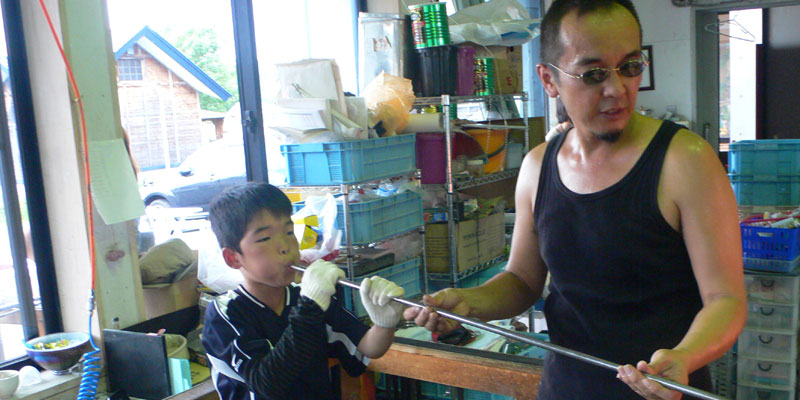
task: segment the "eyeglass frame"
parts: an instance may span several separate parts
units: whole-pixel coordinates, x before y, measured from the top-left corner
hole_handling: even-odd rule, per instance
[[[549,62],[546,64],[569,77],[579,79],[588,86],[598,85],[606,81],[611,74],[611,72],[615,72],[621,76],[628,77],[620,73],[622,67],[630,62],[639,60],[632,59],[625,62],[615,68],[604,68],[594,67],[581,74],[573,74],[568,72]],[[595,71],[600,70],[607,71],[608,75],[603,80],[589,83],[585,79],[585,75],[592,71]],[[650,61],[646,57],[645,53],[641,53],[641,61],[644,67],[640,73],[630,77],[637,77],[642,75],[647,67],[650,65]]]

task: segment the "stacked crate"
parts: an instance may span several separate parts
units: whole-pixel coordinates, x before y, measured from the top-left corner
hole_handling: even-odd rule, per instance
[[[765,217],[761,227],[752,225],[746,219],[741,226],[745,279],[748,301],[748,316],[746,325],[737,342],[736,354],[729,358],[736,360],[736,399],[762,398],[794,400],[797,392],[798,330],[800,318],[800,277],[796,274],[800,255],[800,229],[790,229],[768,226],[774,222]],[[731,143],[729,157],[729,175],[740,209],[750,211],[786,210],[800,206],[800,140],[753,140]]]

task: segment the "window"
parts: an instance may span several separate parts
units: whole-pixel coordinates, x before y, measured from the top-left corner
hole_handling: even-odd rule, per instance
[[[142,80],[142,63],[140,59],[121,59],[117,62],[119,74],[119,78],[121,81],[125,81]]]
[[[0,141],[11,144],[2,148],[2,193],[0,220],[0,369],[17,368],[22,364],[31,362],[25,356],[24,341],[42,334],[61,331],[61,324],[51,249],[37,145],[26,59],[24,55],[24,39],[18,2],[2,2],[3,13],[0,22],[0,69],[4,119],[0,119]]]
[[[108,19],[119,76],[117,91],[119,97],[121,124],[129,136],[130,150],[139,170],[140,194],[147,207],[147,218],[139,219],[140,251],[171,238],[180,238],[197,251],[201,235],[213,235],[208,231],[197,232],[195,221],[189,226],[183,226],[183,216],[202,218],[212,198],[231,185],[245,181],[244,152],[239,112],[236,62],[230,1],[206,0],[115,0],[108,2]],[[235,160],[239,170],[221,170],[216,164],[222,155],[229,156],[225,161]],[[165,230],[159,223],[176,219],[181,222]]]

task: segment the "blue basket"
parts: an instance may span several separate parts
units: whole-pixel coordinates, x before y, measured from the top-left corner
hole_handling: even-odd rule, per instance
[[[280,145],[280,149],[287,161],[288,185],[321,185],[348,184],[375,180],[409,173],[416,170],[415,155],[415,134],[405,134],[383,138],[338,142],[295,144]]]
[[[352,244],[369,244],[418,227],[423,224],[422,205],[422,200],[419,194],[412,192],[406,192],[360,203],[349,203],[351,235]],[[342,229],[345,225],[343,202],[337,202],[337,218],[334,226],[338,229]],[[297,212],[305,206],[304,202],[293,203],[293,212]],[[342,243],[346,241],[343,236]]]
[[[503,261],[491,267],[487,268],[458,281],[455,286],[458,288],[469,288],[478,286],[484,283],[496,275],[504,271],[508,261]],[[434,292],[450,287],[449,282],[441,280],[428,280],[428,292]]]
[[[800,175],[783,177],[778,176],[764,177],[759,177],[759,179],[751,175],[736,175],[728,174],[739,205],[761,205],[784,206],[794,206],[800,204]]]
[[[420,265],[420,258],[415,258],[408,261],[371,273],[355,277],[354,281],[359,284],[365,278],[377,275],[391,281],[405,289],[404,298],[411,298],[421,294],[421,284],[419,267]],[[352,288],[344,287],[344,294],[345,306],[352,311],[359,318],[367,315],[366,311],[361,303],[360,296],[354,293]],[[353,299],[355,296],[355,308],[353,305]]]
[[[411,191],[370,201],[349,204],[351,233],[351,240],[353,244],[366,244],[387,238],[393,235],[411,230],[423,224],[422,205],[422,197],[418,194]],[[340,202],[338,209],[336,227],[344,227],[345,223],[343,206]]]
[[[791,229],[760,227],[741,225],[741,230],[744,260],[746,268],[755,270],[786,273],[792,271],[797,265],[800,254],[800,229]]]
[[[800,139],[772,139],[768,140],[747,140],[730,143],[729,156],[729,174],[748,175],[758,177],[793,176],[800,175]]]

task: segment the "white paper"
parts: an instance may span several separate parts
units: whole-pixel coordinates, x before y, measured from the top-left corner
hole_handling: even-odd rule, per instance
[[[89,156],[92,198],[96,208],[106,224],[109,225],[134,219],[144,214],[144,203],[140,195],[130,158],[122,139],[99,141],[89,141]]]
[[[335,101],[335,108],[346,116],[347,111],[338,68],[334,60],[330,59],[308,59],[296,62],[275,65],[280,88],[280,96],[287,98],[301,98],[305,97],[329,99]]]

